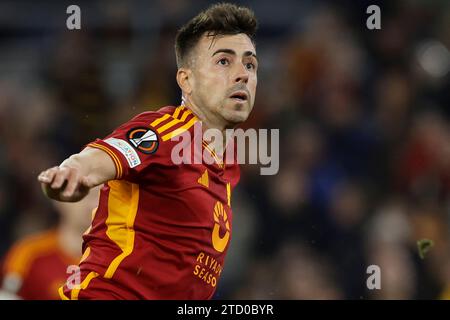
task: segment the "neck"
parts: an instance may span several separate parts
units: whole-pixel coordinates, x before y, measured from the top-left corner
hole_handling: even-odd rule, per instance
[[[208,144],[218,155],[222,155],[231,137],[227,137],[226,132],[227,129],[234,129],[236,125],[228,124],[224,119],[217,115],[211,113],[205,112],[206,108],[201,108],[199,107],[189,99],[185,99],[184,105],[189,108],[202,123],[202,128],[203,132],[208,129],[217,129],[221,131],[223,139],[222,141],[222,145],[217,141],[215,140]]]
[[[206,108],[202,108],[198,106],[189,99],[184,102],[184,105],[190,109],[197,117],[202,123],[203,129],[210,129],[214,128],[224,132],[229,125],[222,119],[221,120],[219,116],[207,111],[206,112]]]

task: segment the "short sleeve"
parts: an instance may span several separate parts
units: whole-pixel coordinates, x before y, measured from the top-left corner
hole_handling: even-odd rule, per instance
[[[86,146],[99,149],[107,153],[112,159],[116,168],[116,179],[133,180],[146,168],[155,163],[164,161],[165,155],[165,151],[158,132],[154,127],[161,115],[160,113],[148,112],[139,115],[115,129],[111,134],[102,139],[97,139]]]

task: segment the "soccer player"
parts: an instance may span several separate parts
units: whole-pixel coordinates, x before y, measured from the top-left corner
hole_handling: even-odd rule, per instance
[[[93,211],[98,204],[100,186],[92,189],[87,196],[77,203],[53,202],[60,216],[60,220],[57,227],[28,236],[15,243],[5,256],[0,273],[3,279],[0,289],[0,297],[33,300],[50,300],[59,299],[58,288],[63,285],[68,275],[68,266],[77,265],[81,257],[81,249],[82,235],[88,227]]]
[[[89,233],[84,236],[83,255],[80,265],[82,282],[78,285],[67,284],[58,290],[62,299],[209,299],[213,296],[223,269],[225,256],[230,242],[232,225],[231,192],[239,180],[240,173],[238,163],[223,163],[220,156],[228,152],[207,141],[201,143],[202,151],[210,153],[216,162],[195,164],[176,164],[171,157],[172,149],[179,143],[172,138],[188,133],[194,139],[194,127],[200,125],[202,130],[215,128],[223,132],[245,121],[253,108],[257,83],[258,62],[254,42],[257,22],[251,9],[230,4],[217,4],[200,13],[178,31],[175,46],[178,69],[176,79],[182,93],[182,103],[179,107],[168,106],[153,112],[143,112],[103,139],[92,142],[79,153],[71,156],[60,165],[42,172],[38,177],[46,194],[51,198],[62,201],[77,201],[83,198],[91,187],[103,184],[98,207]]]

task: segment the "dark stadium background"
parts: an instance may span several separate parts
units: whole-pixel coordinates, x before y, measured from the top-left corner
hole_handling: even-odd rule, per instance
[[[257,39],[257,51],[260,61],[258,93],[253,113],[244,128],[280,128],[280,170],[276,176],[259,176],[259,166],[243,165],[241,183],[233,196],[233,238],[216,298],[253,299],[427,299],[450,298],[450,129],[449,125],[450,105],[450,1],[286,1],[235,1],[251,7],[259,19],[260,27]],[[57,224],[57,214],[42,193],[35,177],[41,170],[56,164],[91,140],[102,137],[137,113],[180,103],[180,94],[175,81],[176,66],[173,46],[176,29],[212,1],[23,1],[1,0],[0,8],[0,257],[16,239]],[[80,5],[82,29],[71,31],[66,28],[66,7],[71,4]],[[368,30],[366,7],[377,3],[381,9],[381,30]],[[381,267],[381,290],[367,290],[367,267],[374,264]],[[435,244],[423,260],[419,257],[416,242],[425,238],[433,240]]]

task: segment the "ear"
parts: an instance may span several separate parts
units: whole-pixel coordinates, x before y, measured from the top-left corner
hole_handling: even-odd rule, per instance
[[[190,95],[192,91],[192,72],[190,69],[184,68],[179,68],[176,76],[177,82],[183,93],[184,94]]]

